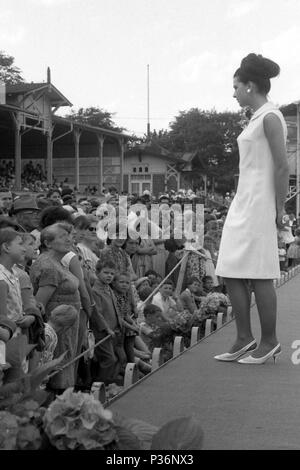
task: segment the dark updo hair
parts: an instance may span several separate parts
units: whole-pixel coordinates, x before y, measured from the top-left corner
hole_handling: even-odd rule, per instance
[[[270,90],[271,86],[270,79],[279,75],[280,71],[279,65],[271,60],[266,58],[261,55],[258,55],[254,53],[249,53],[241,62],[240,68],[237,69],[234,75],[236,77],[243,83],[247,84],[250,80],[256,85],[259,93],[268,94]]]

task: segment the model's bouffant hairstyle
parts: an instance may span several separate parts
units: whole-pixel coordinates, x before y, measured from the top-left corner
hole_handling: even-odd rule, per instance
[[[273,61],[260,55],[253,53],[251,53],[241,60],[241,66],[235,71],[234,77],[237,77],[241,82],[246,84],[251,80],[257,87],[258,92],[264,94],[268,94],[270,90],[271,86],[270,79],[279,75],[280,71],[279,65]]]

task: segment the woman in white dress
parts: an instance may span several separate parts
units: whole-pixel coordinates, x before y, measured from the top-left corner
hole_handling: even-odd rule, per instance
[[[280,71],[279,65],[270,60],[252,53],[243,59],[240,67],[233,76],[234,96],[242,107],[250,107],[254,113],[247,126],[238,138],[240,158],[240,173],[237,191],[229,210],[224,226],[216,270],[216,274],[224,278],[236,318],[237,338],[229,352],[214,357],[223,361],[233,361],[250,351],[254,351],[251,355],[237,361],[241,363],[261,364],[272,357],[276,360],[281,350],[276,334],[276,295],[272,279],[280,277],[277,237],[277,228],[281,229],[289,176],[285,142],[287,133],[285,121],[278,108],[266,99],[270,88],[270,78],[277,76]],[[251,298],[248,286],[249,279],[254,290],[261,326],[261,341],[258,347],[251,331],[250,314],[250,306]]]

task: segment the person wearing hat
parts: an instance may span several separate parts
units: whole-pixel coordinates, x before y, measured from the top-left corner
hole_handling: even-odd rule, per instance
[[[14,200],[13,206],[11,212],[14,219],[19,226],[26,232],[30,232],[38,228],[39,222],[39,216],[41,211],[37,204],[36,199],[30,196],[22,196]]]
[[[3,215],[7,216],[12,206],[12,204],[13,200],[11,191],[7,188],[0,188],[0,209]]]

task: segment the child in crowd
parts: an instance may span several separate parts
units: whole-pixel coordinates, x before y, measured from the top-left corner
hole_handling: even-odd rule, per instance
[[[17,232],[9,228],[0,230],[0,307],[0,317],[3,317],[13,321],[22,330],[27,328],[34,323],[35,318],[32,314],[24,315],[22,301],[20,285],[17,273],[14,267],[15,264],[24,263],[24,257],[26,252],[21,235]],[[16,333],[21,331],[19,329]]]
[[[201,282],[197,277],[193,276],[187,280],[187,288],[181,293],[180,297],[181,303],[184,309],[188,310],[191,314],[194,314],[195,310],[198,308],[195,297],[201,287]]]
[[[15,265],[14,268],[18,276],[21,292],[23,310],[26,315],[31,315],[34,317],[34,321],[26,331],[29,344],[35,344],[36,348],[29,354],[29,371],[34,370],[39,362],[40,357],[40,353],[43,349],[45,340],[44,333],[44,324],[43,319],[44,309],[42,304],[38,304],[33,294],[33,287],[28,272],[33,261],[37,259],[38,255],[38,251],[36,239],[31,233],[23,233],[21,234],[25,251],[24,260]]]
[[[203,295],[205,296],[214,291],[213,279],[212,277],[207,275],[208,276],[204,276],[202,280],[203,288]]]
[[[138,320],[139,321],[144,321],[144,318],[143,313],[145,305],[146,305],[145,302],[149,297],[152,293],[152,288],[150,287],[145,287],[144,289],[140,290],[139,295],[139,300],[137,304]],[[152,302],[152,298],[150,298],[147,302],[148,304]]]
[[[156,283],[158,274],[157,273],[156,271],[152,270],[147,270],[149,271],[145,272],[145,276],[148,278],[150,286],[152,287],[154,282],[155,283]]]
[[[63,335],[65,331],[73,325],[76,320],[77,316],[77,311],[74,307],[70,305],[65,305],[63,304],[53,309],[51,313],[47,323],[45,323],[45,346],[41,354],[40,362],[39,364],[40,366],[52,360],[55,349],[57,345],[58,335]]]
[[[174,285],[171,279],[167,279],[164,283],[160,288],[158,293],[153,296],[152,303],[160,308],[162,312],[162,314],[166,321],[168,321],[173,311],[179,310],[179,311],[183,310],[182,305],[180,301],[174,294]]]
[[[141,338],[148,348],[151,354],[155,347],[159,347],[163,349],[163,354],[164,362],[172,357],[172,343],[173,335],[172,330],[168,323],[165,319],[162,312],[161,308],[153,304],[150,304],[145,306],[144,312],[145,322],[140,324],[140,334]]]
[[[134,351],[135,336],[138,334],[139,328],[135,321],[137,317],[136,305],[133,301],[133,298],[131,294],[131,288],[130,277],[128,273],[126,272],[121,273],[117,272],[114,277],[113,286],[115,296],[117,301],[117,305],[122,318],[125,329],[124,347],[127,357],[127,362],[134,362],[135,358]]]
[[[123,384],[123,379],[126,362],[126,354],[124,350],[124,331],[123,320],[118,310],[117,301],[113,292],[110,286],[115,276],[117,269],[115,262],[109,257],[101,257],[96,265],[96,272],[97,278],[92,288],[95,305],[90,321],[90,325],[95,337],[95,342],[98,342],[109,334],[111,337],[96,348],[92,362],[92,374],[94,379],[98,381],[102,381],[107,384],[116,382],[119,386]]]
[[[148,277],[141,277],[143,278],[139,278],[136,282],[135,280],[135,286],[137,290],[138,294],[139,294],[142,289],[146,287],[150,287],[150,283]]]

